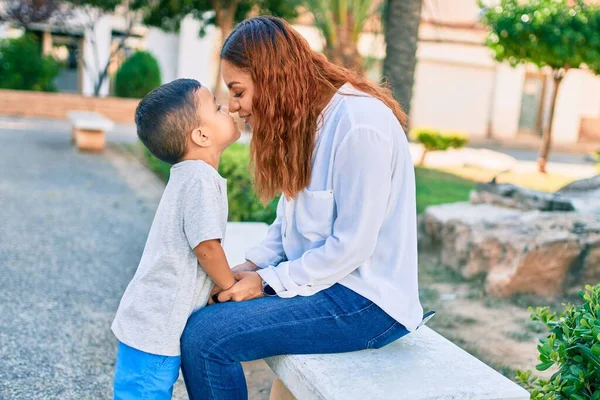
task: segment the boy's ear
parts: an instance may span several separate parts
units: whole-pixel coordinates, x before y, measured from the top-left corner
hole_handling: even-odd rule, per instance
[[[204,132],[201,128],[197,128],[192,131],[191,136],[191,140],[197,145],[201,147],[208,147],[212,145],[211,140],[205,129]]]

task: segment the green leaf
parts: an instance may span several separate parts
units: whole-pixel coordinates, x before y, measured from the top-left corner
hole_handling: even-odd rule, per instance
[[[551,366],[555,363],[551,361],[549,362],[537,364],[535,368],[539,371],[544,371],[551,367]]]

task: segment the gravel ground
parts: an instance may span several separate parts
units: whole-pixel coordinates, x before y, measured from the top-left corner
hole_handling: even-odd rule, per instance
[[[37,130],[14,129],[11,125],[0,125],[0,399],[110,399],[116,341],[110,330],[110,324],[122,293],[134,273],[141,254],[157,203],[160,186],[141,166],[111,151],[103,155],[78,153],[69,143],[70,133],[60,123]],[[262,360],[245,365],[251,399],[267,399],[272,375]],[[180,380],[177,385],[174,398],[187,398]],[[136,186],[134,182],[149,182],[155,182]]]

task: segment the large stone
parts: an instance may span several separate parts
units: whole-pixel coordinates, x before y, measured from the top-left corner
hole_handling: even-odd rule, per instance
[[[575,209],[580,212],[596,214],[600,216],[600,174],[594,177],[580,180],[573,182],[560,189],[557,194],[570,199]]]
[[[470,194],[470,200],[472,204],[493,204],[511,208],[515,208],[523,210],[558,211],[574,211],[575,209],[570,199],[560,194],[542,192],[521,188],[512,184],[498,184],[493,181],[489,183],[478,184],[476,190]]]
[[[424,241],[423,249],[439,256],[439,262],[459,272],[468,279],[482,274],[486,275],[486,289],[493,295],[503,297],[518,293],[533,293],[543,295],[552,295],[560,293],[570,285],[581,286],[586,283],[596,283],[600,277],[600,218],[596,215],[573,212],[556,212],[524,211],[487,204],[456,203],[430,207],[425,212],[422,225]]]

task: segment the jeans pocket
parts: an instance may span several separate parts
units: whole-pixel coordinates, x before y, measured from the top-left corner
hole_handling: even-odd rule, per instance
[[[409,332],[400,322],[395,321],[392,325],[383,332],[370,340],[367,344],[367,349],[379,349],[395,341],[408,334]]]

